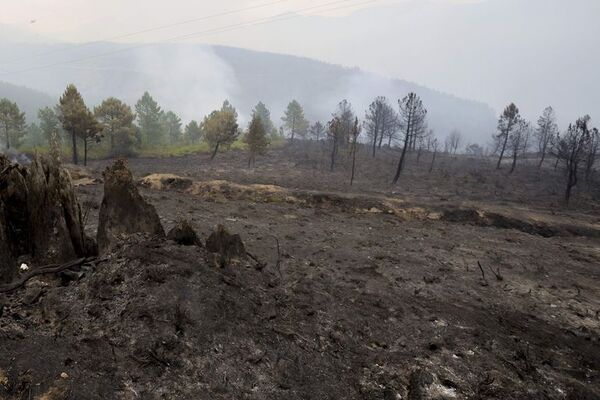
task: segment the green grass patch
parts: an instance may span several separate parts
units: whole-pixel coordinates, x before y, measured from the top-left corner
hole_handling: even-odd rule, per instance
[[[153,157],[157,158],[168,157],[179,157],[193,154],[204,153],[209,153],[213,150],[206,141],[205,142],[191,143],[168,144],[160,146],[150,146],[135,150],[137,157]],[[110,153],[107,142],[103,142],[98,144],[91,144],[88,149],[88,160],[98,160],[110,158]],[[229,146],[222,146],[218,152],[221,153],[231,150],[239,150],[243,151],[247,150],[247,144],[244,142],[243,137],[239,137],[236,141]],[[45,154],[49,152],[48,146],[23,146],[18,149],[25,154],[32,154],[36,153]],[[283,147],[288,141],[284,138],[270,138],[270,143],[269,148],[274,149]],[[62,149],[62,155],[65,160],[72,158],[72,148],[63,142]],[[79,158],[83,163],[83,143],[78,148]]]

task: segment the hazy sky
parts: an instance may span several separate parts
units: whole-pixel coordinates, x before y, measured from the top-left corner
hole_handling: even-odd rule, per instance
[[[188,34],[193,35],[185,41],[221,44],[305,56],[350,66],[356,66],[388,76],[402,78],[463,97],[487,102],[498,111],[510,101],[516,102],[526,116],[533,119],[546,105],[553,105],[563,123],[587,112],[600,121],[600,0],[372,0],[320,0],[224,0],[217,2],[185,0],[1,0],[0,24],[5,26],[0,32],[7,38],[11,30],[29,34],[26,39],[33,40],[32,34],[47,40],[83,41],[104,40],[132,32],[244,8],[265,5],[251,10],[213,17],[160,30],[121,38],[116,41],[145,42],[162,41]],[[281,21],[251,26],[243,25],[267,21],[283,15]],[[300,13],[302,17],[286,18]]]

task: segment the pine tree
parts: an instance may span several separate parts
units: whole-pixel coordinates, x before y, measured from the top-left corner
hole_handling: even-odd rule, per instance
[[[202,131],[200,126],[197,121],[193,120],[185,127],[185,138],[188,142],[192,143],[197,142],[201,139],[202,135]]]
[[[28,145],[34,147],[41,147],[45,142],[43,132],[37,123],[32,123],[27,126],[26,131],[25,139],[26,139]]]
[[[205,117],[201,125],[202,130],[202,134],[205,140],[213,150],[211,157],[211,161],[215,157],[219,150],[220,146],[229,146],[236,140],[239,135],[239,126],[237,122],[237,112],[229,102],[225,101],[221,109],[213,111],[209,115]]]
[[[557,154],[557,158],[564,161],[566,169],[566,175],[567,179],[565,193],[565,202],[568,204],[570,200],[573,188],[577,185],[579,178],[579,168],[581,164],[585,162],[591,144],[592,134],[598,132],[589,126],[591,118],[587,115],[578,119],[574,124],[570,124],[565,134],[561,136],[556,145]]]
[[[355,174],[356,160],[356,156],[358,149],[358,138],[361,132],[361,126],[359,125],[358,118],[355,118],[355,122],[351,131],[351,139],[350,143],[351,147],[351,155],[352,159],[351,174],[350,185],[353,185]]]
[[[553,139],[558,134],[558,128],[554,111],[552,107],[546,107],[537,122],[537,127],[535,131],[535,136],[538,142],[538,149],[540,156],[540,160],[538,165],[538,169],[542,168],[543,163]]]
[[[339,116],[334,115],[331,121],[329,121],[327,134],[331,144],[330,167],[330,171],[333,172],[335,165],[336,160],[339,149],[340,143],[343,139],[343,125],[341,120]]]
[[[135,108],[140,129],[142,142],[143,144],[156,145],[164,144],[166,142],[162,122],[162,116],[163,112],[158,104],[147,91],[145,92],[135,105]]]
[[[90,143],[100,143],[102,136],[102,126],[95,117],[93,113],[86,108],[84,119],[84,129],[81,136],[84,142],[84,166],[87,166],[88,150]]]
[[[167,134],[169,140],[172,144],[180,142],[182,138],[182,131],[181,129],[182,125],[180,117],[173,112],[169,111],[164,113],[162,117],[162,122],[165,130]]]
[[[317,141],[319,141],[324,137],[326,133],[325,131],[325,127],[320,121],[316,121],[309,129],[309,133],[311,138]]]
[[[131,107],[116,98],[112,97],[105,100],[98,106],[94,108],[94,113],[100,122],[103,134],[109,138],[109,143],[110,155],[114,157],[129,156],[134,154],[135,134],[135,129],[133,122],[135,119],[135,115],[132,111]]]
[[[352,109],[352,105],[345,99],[338,104],[338,108],[335,115],[339,117],[342,138],[340,144],[345,145],[351,142],[352,131],[353,127],[356,117]]]
[[[400,101],[399,102],[401,122],[404,130],[404,144],[393,181],[394,185],[397,183],[402,172],[407,151],[415,138],[423,135],[426,127],[426,117],[427,111],[424,107],[420,98],[415,93],[411,92]]]
[[[252,113],[252,117],[256,116],[260,118],[260,121],[263,125],[265,131],[267,135],[273,137],[277,136],[277,130],[274,125],[271,119],[271,114],[269,110],[263,102],[259,102],[255,107]]]
[[[5,98],[0,99],[0,128],[3,132],[5,139],[5,143],[6,149],[10,149],[12,145],[16,147],[24,136],[26,124],[25,119],[25,114],[20,111],[16,103],[12,102]]]
[[[500,169],[502,160],[506,151],[509,139],[514,131],[519,125],[521,120],[522,120],[518,109],[514,103],[512,103],[506,107],[498,122],[498,134],[494,137],[497,142],[497,146],[500,150],[499,158],[497,164],[497,169]]]
[[[58,111],[59,109],[58,117],[62,125],[64,130],[71,138],[73,163],[78,164],[77,138],[83,139],[87,151],[87,140],[93,135],[97,135],[96,129],[97,127],[93,125],[95,121],[92,114],[86,107],[82,97],[75,86],[70,83],[59,100]]]
[[[267,132],[261,118],[256,113],[250,122],[247,133],[244,140],[247,144],[250,155],[249,154],[248,166],[254,165],[256,155],[263,155],[266,151],[269,142],[267,138]]]
[[[301,137],[305,137],[309,126],[309,122],[307,121],[304,115],[304,111],[302,107],[296,100],[292,100],[288,105],[283,117],[282,118],[285,127],[289,133],[291,140],[293,141],[296,135]]]
[[[57,113],[56,109],[51,107],[45,107],[37,111],[38,118],[40,122],[40,127],[41,131],[49,146],[50,146],[57,137],[60,146],[61,125]]]

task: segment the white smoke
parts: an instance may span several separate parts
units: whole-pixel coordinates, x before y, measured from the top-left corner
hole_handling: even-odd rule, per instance
[[[4,144],[0,143],[0,154],[4,155],[9,159],[12,164],[29,164],[31,161],[29,157],[25,154],[20,152],[14,148],[6,149]]]
[[[238,86],[233,70],[207,46],[192,46],[179,45],[161,47],[151,46],[137,50],[135,54],[135,68],[139,73],[137,86],[146,90],[156,99],[164,110],[174,110],[185,122],[194,119],[199,120],[211,111],[220,107],[223,101],[235,97]]]

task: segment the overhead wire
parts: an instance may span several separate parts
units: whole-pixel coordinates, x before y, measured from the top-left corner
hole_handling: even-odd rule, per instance
[[[22,69],[0,72],[0,76],[16,74],[44,69],[62,65],[66,65],[117,54],[144,47],[181,40],[186,40],[207,35],[226,32],[246,27],[257,26],[294,18],[303,17],[302,13],[318,10],[322,8],[342,3],[347,3],[353,0],[336,0],[318,5],[289,11],[283,14],[282,13],[245,22],[233,24],[229,25],[172,37],[157,42],[136,44],[124,48],[78,58],[49,64]],[[326,9],[321,11],[327,12],[366,5],[376,2],[381,0],[369,0],[364,2],[349,4]]]

